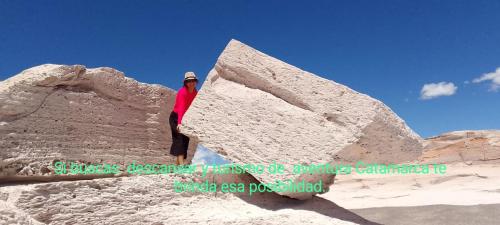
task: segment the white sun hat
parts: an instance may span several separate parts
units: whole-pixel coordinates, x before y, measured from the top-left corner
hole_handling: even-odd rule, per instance
[[[186,72],[185,75],[184,81],[194,80],[198,81],[198,80],[195,74],[193,73],[195,72]]]

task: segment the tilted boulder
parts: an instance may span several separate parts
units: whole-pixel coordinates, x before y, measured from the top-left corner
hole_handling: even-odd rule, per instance
[[[176,92],[160,85],[152,85],[141,83],[133,79],[125,77],[123,73],[114,69],[105,67],[88,69],[81,65],[69,66],[46,64],[29,69],[0,83],[0,177],[31,175],[49,175],[53,172],[51,167],[54,162],[74,160],[83,163],[106,163],[126,165],[136,160],[143,163],[173,163],[173,158],[168,154],[171,143],[171,136],[168,120],[169,114],[173,107]],[[193,155],[192,149],[189,156]]]
[[[388,163],[403,162],[416,159],[422,152],[422,139],[409,128],[402,119],[381,102],[335,82],[302,70],[258,51],[236,40],[231,40],[208,75],[195,99],[184,117],[181,132],[196,139],[205,146],[215,151],[236,164],[256,164],[269,165],[275,162],[284,164],[286,169],[283,174],[257,173],[251,174],[264,183],[273,183],[277,180],[285,181],[290,179],[296,182],[302,181],[315,182],[322,180],[325,190],[333,182],[334,174],[299,175],[292,172],[292,165],[297,164],[303,165],[333,163],[343,161],[364,160],[368,162]],[[300,199],[308,198],[315,193],[281,192],[280,194]]]

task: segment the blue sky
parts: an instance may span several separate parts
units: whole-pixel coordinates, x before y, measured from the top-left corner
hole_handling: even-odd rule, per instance
[[[207,148],[200,144],[198,144],[194,155],[192,159],[192,160],[191,164],[198,165],[214,165],[229,164],[232,162],[230,161],[225,159],[220,155],[210,149]]]
[[[126,75],[142,82],[161,84],[174,89],[179,89],[184,71],[192,70],[203,80],[230,38],[235,38],[263,52],[306,70],[343,84],[381,100],[389,106],[419,134],[426,137],[453,130],[476,129],[500,129],[500,91],[492,86],[495,77],[500,84],[499,74],[494,73],[500,66],[500,1],[490,0],[406,1],[400,0],[366,1],[239,1],[54,1],[0,1],[0,81],[27,68],[45,63],[68,64],[82,64],[88,67],[108,66],[124,71]],[[472,82],[487,73],[492,73],[481,82]],[[424,95],[420,92],[427,83]]]

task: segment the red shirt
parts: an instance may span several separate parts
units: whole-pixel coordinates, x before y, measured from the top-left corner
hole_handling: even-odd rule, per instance
[[[191,94],[188,90],[184,85],[178,92],[176,95],[176,99],[175,104],[173,110],[175,112],[178,114],[178,119],[177,124],[181,124],[183,116],[188,109],[197,94],[197,92],[196,87]]]

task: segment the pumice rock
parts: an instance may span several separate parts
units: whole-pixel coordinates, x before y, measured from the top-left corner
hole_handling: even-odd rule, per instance
[[[106,67],[88,69],[80,65],[71,66],[47,64],[29,69],[0,83],[0,177],[53,175],[53,162],[73,160],[84,163],[110,163],[119,164],[123,168],[134,160],[146,163],[173,163],[173,158],[169,154],[171,138],[168,116],[173,107],[176,91],[159,85],[145,84],[124,76],[122,72]],[[188,160],[192,157],[196,143],[192,142]]]
[[[273,193],[261,193],[248,197],[246,193],[200,192],[180,191],[175,182],[205,182],[199,176],[191,175],[182,176],[173,174],[111,178],[104,178],[89,180],[63,181],[10,186],[0,186],[0,224],[126,224],[135,225],[150,224],[248,224],[252,225],[263,224],[269,225],[292,224],[326,224],[339,225],[374,224],[330,202],[323,199],[298,205]],[[211,175],[206,178],[211,182],[215,179],[218,184],[234,180],[242,183],[255,182],[248,176],[215,176]]]
[[[262,183],[271,183],[277,180],[284,181],[290,179],[298,183],[303,180],[314,183],[322,180],[325,192],[333,182],[334,174],[292,174],[293,164],[307,165],[362,160],[367,162],[388,163],[404,162],[417,159],[422,150],[422,138],[415,133],[388,107],[381,102],[369,96],[355,91],[345,86],[302,70],[258,51],[236,40],[231,40],[218,59],[214,67],[209,73],[196,98],[185,115],[181,131],[236,164],[260,164],[269,165],[275,162],[285,164],[285,172],[281,174],[251,174]],[[281,192],[280,194],[299,199],[307,199],[316,193]]]

